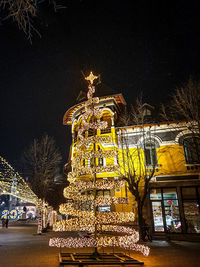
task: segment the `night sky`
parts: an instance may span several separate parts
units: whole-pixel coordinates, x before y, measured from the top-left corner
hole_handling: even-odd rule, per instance
[[[42,137],[43,133],[47,133],[55,138],[57,144],[63,156],[63,162],[67,161],[71,137],[70,127],[62,125],[63,116],[67,109],[76,103],[76,99],[80,91],[86,88],[87,84],[83,82],[82,71],[87,75],[91,69],[96,74],[101,74],[102,84],[116,92],[123,94],[128,104],[133,103],[136,97],[143,93],[144,101],[154,105],[166,101],[176,86],[187,81],[190,76],[196,79],[200,79],[200,9],[197,1],[101,1],[74,0],[65,2],[67,8],[54,13],[51,7],[43,6],[40,10],[36,25],[42,36],[41,38],[34,36],[32,46],[27,39],[12,21],[2,21],[0,27],[1,34],[0,49],[0,74],[1,102],[0,106],[1,116],[1,134],[0,143],[1,150],[0,154],[12,164],[17,162],[24,148],[29,145],[34,138]]]

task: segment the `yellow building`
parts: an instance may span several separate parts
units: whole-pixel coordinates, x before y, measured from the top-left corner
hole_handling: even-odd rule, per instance
[[[192,233],[196,234],[200,233],[200,182],[199,178],[200,170],[200,160],[198,154],[194,151],[200,151],[200,141],[188,128],[187,123],[148,123],[142,125],[124,126],[117,126],[118,119],[126,104],[122,94],[109,95],[111,96],[100,97],[97,106],[103,109],[103,115],[100,120],[108,122],[108,128],[101,130],[89,130],[84,133],[85,137],[92,136],[110,136],[112,141],[97,144],[96,150],[104,151],[112,149],[118,153],[115,157],[101,158],[96,159],[95,166],[107,167],[110,166],[120,166],[120,172],[106,171],[102,171],[96,174],[98,179],[116,180],[121,176],[126,175],[130,172],[135,172],[137,176],[148,177],[152,172],[153,176],[150,183],[151,190],[147,197],[145,212],[144,216],[147,222],[152,228],[153,232],[164,233],[172,233],[183,234]],[[76,154],[74,147],[79,143],[78,131],[82,125],[82,116],[84,109],[84,101],[72,107],[65,113],[63,121],[64,125],[71,125],[72,132],[71,161]],[[137,207],[133,195],[129,192],[128,187],[125,181],[124,186],[114,191],[106,190],[102,190],[98,192],[99,195],[108,196],[114,196],[124,198],[128,198],[128,205],[120,204],[98,207],[102,211],[133,211],[137,214]],[[82,166],[92,167],[94,164],[91,159],[81,161]],[[148,117],[151,118],[151,109],[149,105],[145,105],[145,111]],[[85,151],[91,151],[91,146],[82,148]],[[142,195],[143,185],[143,181],[141,180],[140,193]],[[83,179],[89,179],[91,175],[85,175]],[[190,144],[194,143],[195,138],[195,148]]]

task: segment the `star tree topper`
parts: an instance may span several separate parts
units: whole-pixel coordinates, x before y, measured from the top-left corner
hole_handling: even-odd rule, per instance
[[[99,78],[99,76],[97,76],[93,75],[92,70],[89,75],[90,76],[85,77],[85,80],[90,81],[88,82],[92,85],[94,81],[94,80]]]

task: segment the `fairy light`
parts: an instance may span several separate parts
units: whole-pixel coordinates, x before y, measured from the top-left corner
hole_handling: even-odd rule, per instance
[[[112,140],[111,136],[107,136],[109,135],[105,136],[94,136],[88,137],[83,140],[80,140],[76,145],[77,148],[79,148],[84,145],[85,146],[87,146],[92,143],[106,143],[111,142],[111,138]]]
[[[68,192],[73,192],[90,190],[94,189],[101,190],[108,190],[120,188],[123,186],[124,186],[124,181],[120,180],[109,181],[107,180],[102,180],[94,182],[95,181],[89,181],[76,180],[75,183],[71,184],[67,187],[64,190],[64,197],[67,193]]]
[[[24,180],[4,158],[0,156],[0,191],[4,192],[4,194],[11,194],[16,197],[22,199],[23,201],[33,203],[37,205],[38,203],[38,198],[30,188],[29,186]]]
[[[77,156],[72,160],[78,159],[78,160],[82,158],[83,159],[89,159],[94,157],[99,158],[103,158],[103,157],[107,158],[114,157],[118,154],[117,153],[115,150],[107,150],[105,151],[100,150],[96,151],[87,152],[83,151],[79,151]]]
[[[107,180],[95,179],[95,181],[85,177],[87,174],[90,178],[94,174],[106,172],[113,173],[113,177],[119,176],[119,165],[97,166],[95,163],[94,166],[84,166],[82,162],[84,160],[94,159],[95,161],[99,158],[114,158],[117,156],[117,152],[114,148],[107,150],[96,150],[95,144],[100,143],[111,143],[113,138],[109,135],[102,136],[98,135],[89,137],[85,137],[85,131],[99,129],[97,130],[107,129],[108,123],[99,119],[103,116],[103,108],[96,107],[99,102],[99,97],[93,97],[95,90],[93,83],[98,77],[91,72],[89,76],[85,78],[89,83],[87,95],[88,99],[85,103],[85,110],[82,116],[82,121],[81,126],[78,130],[78,139],[74,146],[72,158],[72,163],[73,171],[68,173],[68,178],[70,185],[64,189],[64,195],[70,202],[60,205],[59,213],[72,216],[71,219],[58,221],[53,226],[53,231],[86,231],[91,233],[91,236],[85,237],[51,238],[49,242],[50,246],[73,248],[94,247],[117,247],[127,249],[133,249],[142,252],[146,257],[149,253],[149,249],[147,246],[135,244],[139,241],[139,233],[131,227],[121,225],[123,224],[133,222],[135,218],[134,212],[106,212],[98,211],[96,207],[128,203],[128,198],[122,197],[109,196],[109,197],[96,195],[96,190],[113,190],[124,186],[124,181],[120,180]],[[82,202],[89,205],[93,210],[80,210]],[[83,147],[87,149],[93,144],[94,151],[84,151]],[[118,236],[115,235],[109,236],[109,232],[118,233]]]
[[[95,200],[94,199],[94,195],[90,194],[91,195],[80,195],[76,193],[68,192],[68,191],[64,193],[65,198],[70,199],[82,201],[94,201],[94,205],[97,206],[104,206],[114,204],[128,204],[128,198],[124,197],[107,197],[97,196]]]
[[[104,166],[90,167],[80,166],[82,165],[77,166],[77,162],[75,165],[75,162],[72,166],[77,168],[73,170],[73,173],[69,173],[68,176],[68,178],[74,177],[75,174],[76,178],[80,176],[81,175],[97,173],[108,172],[117,172],[121,169],[120,168],[118,165],[108,166]]]
[[[71,238],[73,237],[65,238],[51,238],[49,242],[49,246],[60,247],[75,248],[96,247],[117,247],[125,249],[134,250],[138,251],[142,253],[146,256],[148,256],[150,251],[149,247],[142,245],[136,244],[135,241],[135,236],[130,236],[124,235],[126,236],[115,236],[109,237],[111,236],[105,236],[97,237],[96,239],[91,237],[77,238]]]

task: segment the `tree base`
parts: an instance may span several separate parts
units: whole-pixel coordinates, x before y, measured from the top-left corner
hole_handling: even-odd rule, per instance
[[[81,254],[73,253],[60,253],[59,256],[60,266],[62,266],[75,265],[80,267],[93,265],[94,267],[95,265],[102,266],[125,266],[129,265],[134,266],[142,265],[145,263],[136,260],[122,253],[114,253],[108,254],[110,253],[105,253],[101,254],[95,251],[93,254],[87,253],[79,253]]]

